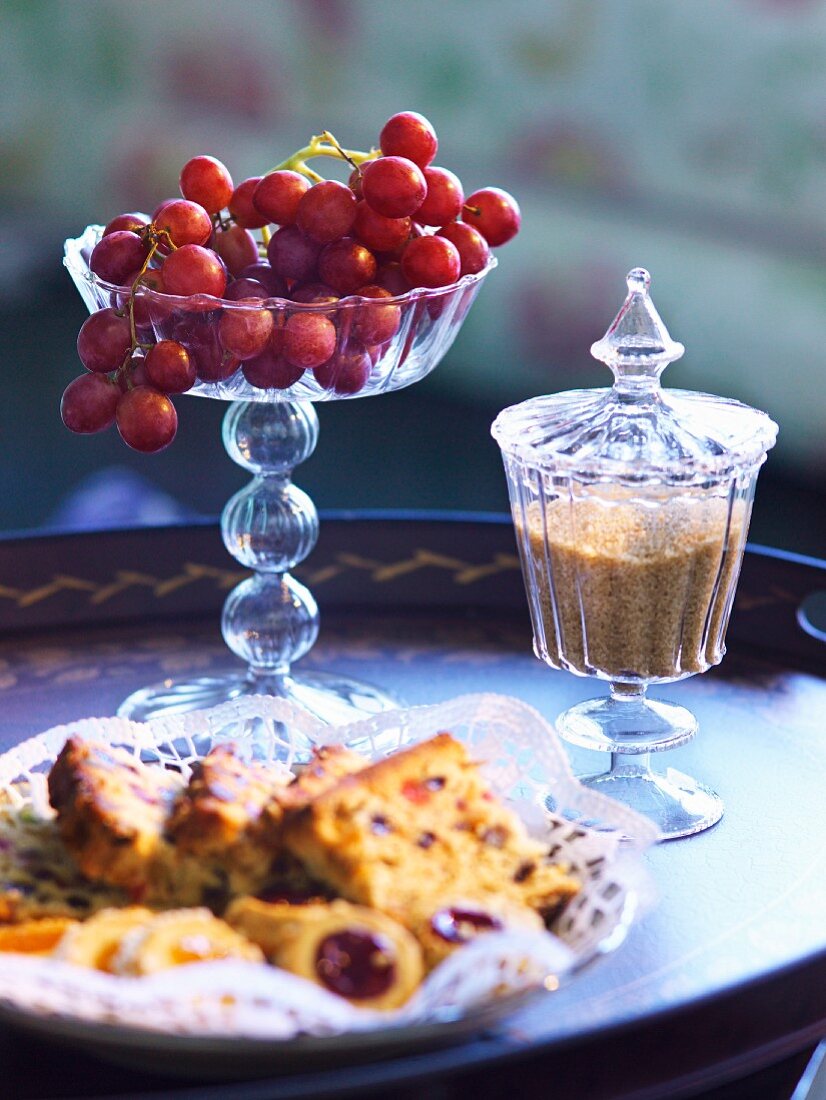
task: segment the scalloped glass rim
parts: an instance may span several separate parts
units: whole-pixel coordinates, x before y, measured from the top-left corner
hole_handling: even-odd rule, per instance
[[[435,368],[449,349],[484,279],[497,265],[497,259],[493,255],[482,272],[465,276],[449,286],[436,288],[417,288],[402,295],[380,300],[385,306],[396,305],[402,308],[402,322],[397,333],[388,343],[363,388],[351,394],[322,388],[310,369],[289,387],[282,389],[261,389],[248,383],[240,368],[228,378],[220,381],[199,381],[186,394],[229,400],[246,400],[262,402],[301,400],[323,401],[349,399],[395,391],[421,380]],[[90,224],[80,237],[66,239],[64,246],[64,263],[90,311],[96,297],[100,308],[109,295],[124,292],[124,288],[102,280],[91,271],[85,257],[100,237],[103,226]],[[323,312],[330,316],[361,307],[376,300],[353,295],[341,300],[332,307],[323,303],[300,303],[277,297],[262,300],[264,308],[281,312]],[[163,294],[147,288],[141,296],[166,310],[178,303],[182,308],[197,300],[215,303],[215,311],[250,309],[249,304],[201,295],[186,297]],[[439,313],[432,317],[433,303],[439,303]]]
[[[491,433],[505,455],[531,468],[552,474],[571,476],[583,482],[611,481],[631,486],[654,482],[685,485],[705,482],[711,478],[722,479],[758,468],[765,462],[768,451],[776,441],[778,426],[767,414],[736,400],[702,392],[668,388],[660,390],[661,396],[685,404],[696,405],[698,410],[730,417],[746,417],[740,436],[723,452],[689,464],[685,460],[659,463],[625,462],[605,457],[590,461],[577,452],[555,451],[552,446],[536,438],[536,429],[542,428],[541,419],[552,413],[557,420],[556,427],[561,426],[566,405],[571,405],[571,425],[582,419],[582,404],[586,404],[585,413],[590,412],[596,402],[612,395],[611,387],[537,396],[503,409],[491,425]]]

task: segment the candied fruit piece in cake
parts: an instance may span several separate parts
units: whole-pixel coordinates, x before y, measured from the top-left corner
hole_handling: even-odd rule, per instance
[[[496,798],[462,744],[445,732],[396,754],[343,779],[285,821],[285,844],[304,864],[308,871],[348,900],[377,908],[402,920],[426,898],[453,896],[484,897],[490,893],[547,914],[579,890],[578,884],[563,867],[553,863],[543,845],[529,836],[519,817]]]
[[[258,946],[273,964],[305,978],[361,1007],[382,1010],[391,1010],[406,1002],[421,982],[424,972],[421,948],[409,931],[399,923],[376,910],[350,904],[342,900],[295,905],[265,902],[248,896],[234,901],[226,913],[226,920]]]
[[[50,801],[56,811],[61,835],[67,848],[85,876],[125,888],[138,898],[145,895],[153,866],[170,858],[170,846],[164,837],[165,825],[172,803],[181,790],[183,781],[177,773],[143,763],[125,749],[72,736],[66,742],[49,773],[48,782]]]

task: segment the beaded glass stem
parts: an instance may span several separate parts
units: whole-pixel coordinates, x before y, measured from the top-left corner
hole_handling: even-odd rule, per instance
[[[220,627],[228,648],[246,663],[247,668],[180,681],[170,680],[138,691],[126,699],[117,713],[136,719],[206,707],[243,695],[265,694],[292,699],[325,722],[340,723],[357,714],[376,712],[398,704],[393,698],[375,687],[332,674],[314,671],[294,673],[291,666],[311,650],[319,633],[319,610],[311,591],[289,574],[314,548],[319,532],[318,514],[311,498],[291,481],[293,470],[314,452],[318,436],[318,417],[310,401],[238,402],[231,404],[223,420],[223,444],[232,459],[253,474],[252,481],[229,500],[222,513],[221,532],[226,548],[240,564],[254,571],[230,592],[224,605]]]

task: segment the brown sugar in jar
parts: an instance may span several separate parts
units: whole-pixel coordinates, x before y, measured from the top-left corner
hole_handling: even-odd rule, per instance
[[[725,651],[723,641],[746,535],[744,504],[719,495],[680,495],[648,502],[617,492],[599,497],[558,498],[526,508],[527,540],[517,515],[517,531],[528,578],[534,576],[533,614],[536,642],[541,657],[553,665],[586,675],[597,673],[614,681],[669,680],[700,672],[720,662]]]

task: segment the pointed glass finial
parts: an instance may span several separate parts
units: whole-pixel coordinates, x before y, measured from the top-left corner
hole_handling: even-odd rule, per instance
[[[635,268],[629,272],[626,278],[628,293],[622,307],[603,338],[591,346],[591,354],[605,363],[614,371],[616,378],[631,382],[635,379],[656,379],[667,364],[681,357],[685,350],[683,345],[672,340],[649,295],[650,275],[644,268]]]

